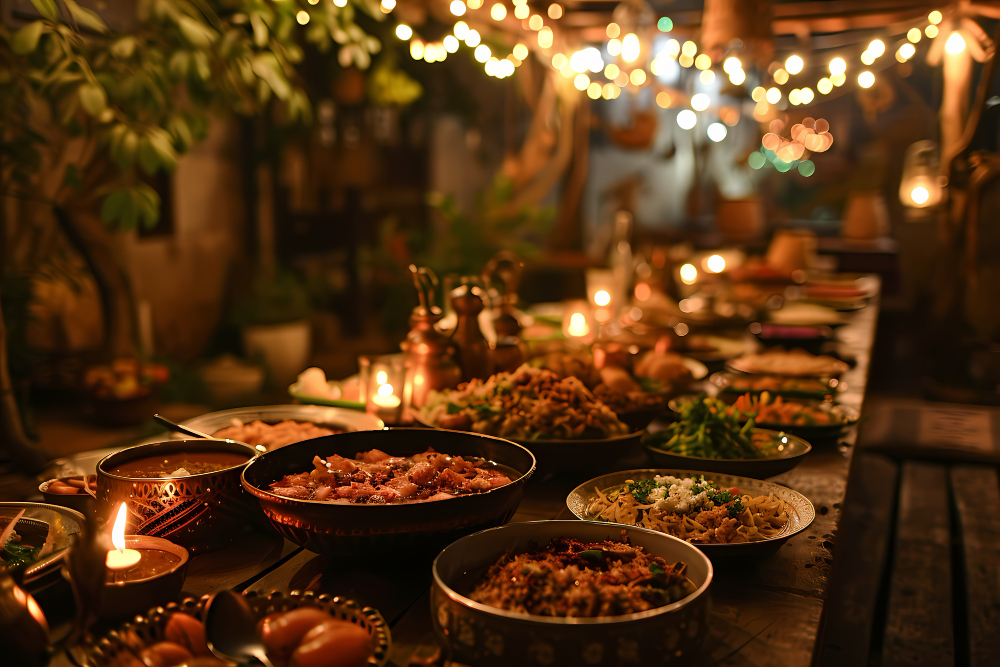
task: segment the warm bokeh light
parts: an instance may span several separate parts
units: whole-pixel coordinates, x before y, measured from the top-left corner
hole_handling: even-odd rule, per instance
[[[842,86],[846,81],[846,74],[837,74],[839,75],[834,75],[830,77],[831,82],[837,87]]]
[[[815,95],[811,88],[807,87],[800,90],[801,104],[810,104],[814,99]]]
[[[861,54],[860,59],[864,65],[869,66],[873,64],[876,58],[873,53],[867,50]]]
[[[490,13],[491,18],[496,21],[502,21],[506,17],[507,13],[507,9],[503,4],[499,3],[495,3],[492,7]]]
[[[465,40],[464,39],[466,45],[471,48],[476,47],[481,44],[481,37],[478,31],[474,29],[470,29],[467,34]]]
[[[515,18],[523,20],[528,18],[530,14],[530,7],[525,4],[515,5],[513,13]]]
[[[408,25],[404,24],[399,24],[396,28],[395,33],[398,38],[405,41],[410,39],[412,36],[412,29]]]
[[[700,82],[705,85],[711,85],[715,80],[716,76],[714,72],[710,69],[706,69],[701,71],[699,77]]]
[[[845,74],[847,67],[846,61],[840,57],[834,57],[829,64],[829,70],[831,74],[835,76]]]
[[[927,188],[919,186],[912,189],[910,193],[910,197],[913,202],[918,205],[923,205],[929,200],[930,194]]]
[[[646,74],[644,70],[640,69],[636,69],[631,72],[629,78],[630,82],[635,86],[639,86],[643,85],[646,81]]]
[[[667,92],[664,91],[657,94],[655,100],[657,105],[662,108],[670,108],[673,104],[673,100],[671,95]]]
[[[681,52],[684,55],[690,56],[693,58],[697,52],[697,45],[692,41],[687,41],[682,45]]]
[[[603,86],[602,93],[602,97],[606,100],[610,100],[615,98],[619,95],[619,90],[617,86],[613,83],[607,83]]]
[[[419,40],[414,40],[410,42],[410,53],[411,57],[415,60],[419,60],[423,59],[424,54],[425,50],[425,46],[423,42]]]
[[[484,3],[484,0],[467,0],[466,3],[469,9],[478,9],[482,7]]]
[[[939,33],[939,28],[935,25],[928,25],[925,29],[925,34],[927,37],[932,39],[937,37]]]
[[[622,43],[618,38],[614,38],[609,40],[605,48],[612,57],[616,57],[620,55],[622,51]]]
[[[720,273],[725,270],[726,263],[724,258],[721,255],[715,254],[709,257],[706,261],[706,267],[708,271],[715,273]]]
[[[916,50],[913,44],[907,42],[900,46],[901,47],[897,50],[896,57],[897,61],[904,62],[911,58],[915,55]]]
[[[697,111],[705,111],[710,105],[711,101],[709,96],[704,93],[697,93],[691,97],[690,104],[692,108]]]
[[[622,41],[621,57],[627,62],[634,62],[639,58],[640,52],[640,43],[638,37],[633,33],[628,33]]]
[[[694,283],[697,279],[698,274],[697,269],[693,264],[688,263],[681,266],[679,272],[680,278],[684,283],[689,285]]]
[[[801,72],[804,66],[804,61],[799,55],[793,55],[785,60],[785,70],[790,74],[797,74]]]
[[[574,85],[578,90],[582,91],[588,88],[590,83],[590,79],[588,75],[584,74],[578,74],[574,79]]]
[[[615,79],[618,75],[620,71],[619,67],[615,63],[611,63],[607,65],[604,71],[604,74],[607,79],[611,80]]]
[[[601,307],[605,307],[609,305],[611,301],[611,297],[609,292],[605,290],[600,290],[594,293],[594,300],[595,304]]]
[[[817,89],[820,93],[825,95],[830,93],[833,89],[833,85],[830,79],[824,77],[820,79],[817,83]]]
[[[395,8],[396,4],[396,0],[381,0],[380,8],[382,12],[387,14],[391,12]]]
[[[728,74],[734,71],[742,70],[742,63],[738,58],[734,56],[730,56],[725,59],[722,67],[724,72]]]
[[[755,102],[759,102],[765,98],[766,91],[767,90],[760,86],[756,86],[753,90],[751,94],[751,99]]]
[[[793,105],[798,105],[802,103],[801,93],[800,89],[794,89],[788,92],[787,97],[788,101]]]
[[[445,49],[448,53],[454,53],[458,51],[460,44],[458,39],[453,35],[446,35],[442,41],[443,45]]]
[[[783,85],[788,82],[789,78],[788,72],[784,68],[779,68],[774,73],[772,77],[775,83],[779,85]]]
[[[698,55],[695,59],[695,67],[700,70],[708,70],[712,65],[711,57],[703,53]]]
[[[681,46],[679,42],[675,39],[669,39],[666,45],[665,54],[669,57],[676,57],[681,51]]]
[[[966,41],[959,32],[952,32],[945,44],[945,51],[950,54],[957,55],[966,49]]]
[[[907,33],[907,39],[911,42],[918,43],[922,37],[922,34],[919,28],[911,28]]]
[[[765,96],[766,101],[771,104],[777,104],[781,99],[781,92],[778,88],[772,87],[767,90]]]
[[[690,68],[694,63],[694,57],[684,54],[682,54],[678,59],[678,63],[685,68]]]
[[[724,140],[728,133],[726,126],[721,123],[716,122],[709,125],[707,129],[707,134],[710,140],[714,142],[720,142]]]
[[[526,45],[520,43],[516,44],[512,50],[513,55],[520,60],[525,60],[529,54],[529,50]]]
[[[309,22],[310,18],[309,13],[303,10],[301,10],[296,13],[296,21],[301,25],[305,25]],[[406,35],[408,36],[400,39],[408,39],[410,35]],[[404,25],[399,27],[405,27]],[[398,34],[398,28],[397,30],[397,36]]]
[[[943,19],[943,16],[941,12],[937,10],[935,10],[929,13],[928,18],[929,23],[936,25],[940,23]]]
[[[553,43],[553,31],[548,27],[544,27],[538,31],[538,43],[541,48],[550,48]]]
[[[620,26],[616,23],[610,23],[606,29],[606,34],[609,39],[613,38],[617,38],[621,35],[621,30]]]
[[[569,59],[564,54],[560,53],[556,53],[552,58],[551,63],[553,67],[558,70],[562,70],[569,66]]]
[[[539,31],[543,26],[544,22],[541,16],[536,13],[529,18],[528,23],[530,29],[535,31]]]
[[[467,6],[463,0],[453,0],[450,4],[450,9],[451,13],[455,16],[463,16],[467,10]]]
[[[481,63],[485,63],[490,59],[491,55],[491,49],[487,45],[483,44],[479,44],[475,49],[474,56],[477,61]]]
[[[885,50],[885,46],[881,39],[876,39],[871,41],[867,49],[871,54],[877,58],[884,54]]]
[[[456,37],[460,40],[464,40],[467,36],[469,32],[469,27],[467,23],[463,21],[459,21],[455,23],[453,32],[455,37]]]
[[[694,128],[697,123],[697,116],[693,110],[685,109],[679,112],[677,116],[677,123],[680,128],[686,130],[690,130]]]
[[[560,19],[563,15],[564,11],[562,6],[557,3],[552,3],[548,8],[547,13],[549,17],[554,20]]]
[[[859,85],[863,88],[870,88],[875,82],[875,77],[873,73],[869,71],[862,71],[858,77],[858,81]]]
[[[600,98],[602,94],[602,87],[600,83],[596,82],[591,82],[587,89],[587,95],[592,99],[596,100]]]

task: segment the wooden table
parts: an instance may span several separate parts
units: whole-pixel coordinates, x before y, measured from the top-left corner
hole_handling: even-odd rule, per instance
[[[797,468],[772,480],[803,493],[815,505],[817,516],[812,525],[776,550],[758,559],[716,563],[710,640],[708,644],[709,664],[805,666],[811,663],[827,590],[840,509],[845,492],[855,437],[853,433],[838,445],[818,446]],[[366,563],[337,561],[324,566],[322,558],[277,537],[257,533],[228,549],[193,558],[184,591],[194,597],[227,587],[243,591],[308,590],[352,597],[362,604],[378,608],[392,627],[393,643],[391,665],[424,664],[439,652],[431,624],[429,602],[430,564],[402,553],[376,567]],[[843,403],[861,407],[878,312],[876,299],[870,306],[850,315],[850,323],[839,330],[839,353],[858,362],[844,377],[848,389],[840,396]],[[558,475],[531,479],[513,522],[572,517],[565,505],[565,498],[583,479],[578,475]],[[644,455],[638,454],[613,469],[649,467]]]

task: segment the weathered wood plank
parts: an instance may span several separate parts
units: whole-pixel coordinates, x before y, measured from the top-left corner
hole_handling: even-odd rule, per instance
[[[896,495],[898,465],[879,455],[861,454],[854,459],[851,472],[851,481],[844,504],[835,560],[829,583],[830,594],[825,607],[813,661],[818,666],[860,665],[867,662],[880,582],[888,553]]]
[[[241,589],[278,565],[302,548],[274,533],[254,532],[239,539],[232,545],[224,549],[193,557],[190,562],[184,585],[184,594],[196,597],[225,588]]]
[[[948,482],[948,472],[946,466],[908,460],[902,465],[895,547],[887,618],[881,663],[883,667],[930,665],[944,667],[954,664],[951,557]]]
[[[964,560],[965,592],[969,663],[973,667],[996,665],[1000,655],[1000,482],[996,469],[990,466],[952,466],[950,477],[959,523]]]

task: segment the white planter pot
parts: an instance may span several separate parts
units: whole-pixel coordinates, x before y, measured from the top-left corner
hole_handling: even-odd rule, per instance
[[[307,319],[284,324],[272,325],[255,325],[244,328],[243,333],[244,351],[249,358],[260,358],[268,372],[268,384],[274,388],[284,388],[294,382],[298,374],[308,366],[311,350],[311,328]]]

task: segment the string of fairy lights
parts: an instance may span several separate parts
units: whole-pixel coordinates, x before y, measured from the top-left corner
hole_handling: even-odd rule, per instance
[[[675,118],[681,130],[693,130],[706,112],[719,119],[705,125],[708,138],[720,143],[741,118],[740,102],[732,103],[710,93],[716,80],[723,76],[738,89],[749,77],[736,51],[716,62],[691,39],[683,41],[667,36],[674,28],[672,19],[663,15],[647,30],[628,31],[614,21],[606,27],[607,42],[588,45],[572,51],[556,44],[562,36],[552,29],[566,12],[560,3],[551,3],[544,14],[533,12],[525,0],[513,0],[513,18],[519,20],[524,38],[502,57],[482,41],[484,37],[464,20],[475,16],[476,25],[490,19],[511,26],[507,5],[498,1],[487,7],[484,0],[452,0],[448,8],[456,20],[451,33],[437,41],[424,41],[404,22],[395,27],[396,38],[408,42],[411,58],[431,63],[442,61],[465,45],[490,76],[502,79],[513,75],[530,54],[529,41],[536,41],[538,57],[571,81],[574,87],[592,99],[612,100],[620,96],[622,89],[655,86],[657,105],[664,108],[682,107]],[[837,55],[828,61],[824,72],[809,86],[800,82],[821,64],[808,62],[804,56],[792,53],[781,62],[773,62],[766,72],[751,73],[759,82],[748,95],[755,104],[752,117],[759,122],[770,122],[775,117],[772,107],[807,106],[830,95],[853,77],[860,89],[868,89],[876,84],[876,73],[891,65],[885,40],[876,38],[870,41],[858,57],[860,65],[848,63],[854,56]],[[903,64],[916,56],[919,45],[938,38],[944,16],[937,9],[907,31],[893,46],[896,61]],[[665,85],[662,80],[683,70],[690,71],[708,92],[687,93]],[[967,47],[961,32],[951,31],[944,48],[949,53],[959,53]],[[396,0],[381,0],[381,10],[388,15],[396,7]],[[825,133],[808,128],[815,136]],[[348,0],[332,0],[338,5]],[[814,138],[813,143],[828,144]]]

